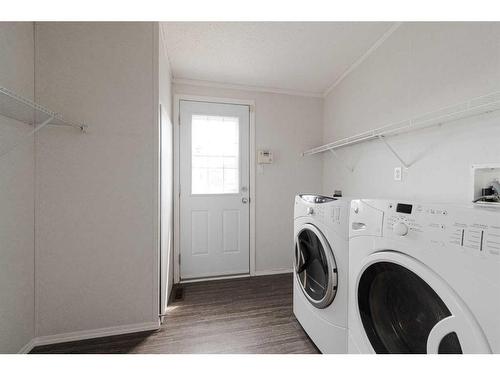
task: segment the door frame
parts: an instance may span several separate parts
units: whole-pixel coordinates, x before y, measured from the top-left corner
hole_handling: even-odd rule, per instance
[[[173,157],[174,161],[174,185],[173,189],[174,197],[174,234],[173,238],[174,246],[174,259],[173,263],[174,275],[174,283],[180,283],[180,189],[180,105],[181,100],[199,102],[225,104],[245,105],[249,106],[249,192],[250,199],[249,214],[249,275],[243,275],[214,277],[209,279],[223,279],[241,277],[255,276],[255,263],[256,259],[255,242],[255,183],[256,161],[255,128],[255,100],[249,99],[240,99],[193,95],[185,94],[174,94],[174,133],[173,137],[174,141]],[[207,279],[200,279],[199,281]]]

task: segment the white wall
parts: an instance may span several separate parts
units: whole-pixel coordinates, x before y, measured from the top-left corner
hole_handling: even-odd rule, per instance
[[[154,23],[36,23],[36,100],[75,120],[82,120],[89,124],[88,134],[83,135],[71,128],[48,128],[40,132],[36,146],[37,167],[36,262],[37,286],[37,336],[43,336],[120,326],[140,326],[146,323],[157,324],[158,300],[157,280],[158,274],[156,234],[158,210],[155,205],[158,186],[155,178],[157,162],[155,132],[157,124],[157,84],[155,74],[158,40]]]
[[[0,116],[0,280],[0,353],[16,353],[33,338],[34,332],[34,164],[34,145],[33,136],[22,138],[32,127]],[[0,85],[33,100],[34,87],[33,56],[34,47],[32,23],[0,23]],[[21,139],[24,139],[18,148],[10,148]]]
[[[500,23],[409,23],[402,26],[325,98],[324,111],[324,131],[323,144],[328,142],[394,122],[404,120],[481,95],[500,90]],[[465,203],[471,201],[471,165],[477,163],[500,162],[500,118],[496,115],[464,120],[445,126],[391,138],[389,142],[409,161],[423,154],[419,160],[404,174],[402,182],[393,181],[393,168],[401,165],[379,141],[373,141],[339,150],[339,155],[355,166],[355,171],[351,174],[329,153],[312,158],[323,159],[323,192],[330,192],[334,189],[342,189],[345,195],[365,197],[398,198],[413,200]]]
[[[321,187],[321,163],[311,158],[303,158],[299,154],[306,149],[321,143],[322,99],[278,94],[174,84],[174,94],[187,94],[239,99],[255,99],[256,139],[256,149],[268,149],[274,152],[274,164],[264,166],[263,173],[256,172],[256,273],[262,273],[291,269],[293,261],[293,220],[294,196],[301,192],[317,192]]]
[[[172,113],[171,74],[170,65],[166,48],[164,31],[160,25],[159,40],[159,102],[162,110],[161,121],[161,180],[161,248],[162,254],[161,261],[162,283],[166,282],[162,298],[163,303],[162,312],[164,312],[172,289],[174,272],[173,274],[173,136]]]

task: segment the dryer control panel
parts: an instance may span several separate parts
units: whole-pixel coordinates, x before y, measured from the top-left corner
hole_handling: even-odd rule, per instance
[[[500,262],[500,211],[473,208],[439,205],[412,204],[397,202],[388,202],[385,208],[384,235],[397,238],[417,239],[421,241],[427,241],[435,247],[453,247],[474,255],[496,259]]]

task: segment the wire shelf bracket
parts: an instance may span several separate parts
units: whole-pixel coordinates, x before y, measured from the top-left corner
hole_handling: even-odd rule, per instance
[[[342,157],[333,149],[329,149],[329,150],[334,156],[346,169],[347,170],[352,173],[353,171],[354,173],[354,167],[352,166]]]
[[[415,162],[408,163],[403,160],[403,159],[393,147],[391,146],[383,135],[379,135],[378,137],[388,149],[401,163],[406,169],[409,169],[414,163]]]
[[[29,132],[30,133],[25,134],[21,140],[14,144],[9,148],[0,153],[0,158],[7,154],[16,148],[21,144],[23,143],[24,139],[25,139],[36,133],[37,131],[50,124],[50,122],[55,118],[51,117],[50,118],[46,120],[40,124],[34,127],[34,129]]]

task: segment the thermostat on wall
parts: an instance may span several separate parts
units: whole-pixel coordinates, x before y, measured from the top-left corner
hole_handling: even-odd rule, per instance
[[[258,164],[272,164],[273,162],[273,154],[271,151],[265,150],[259,150],[258,153]]]

